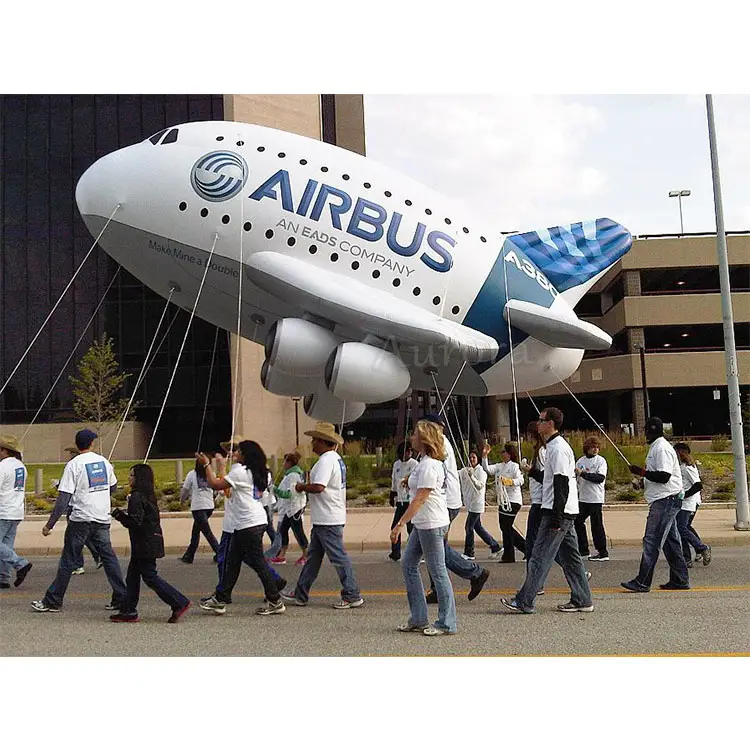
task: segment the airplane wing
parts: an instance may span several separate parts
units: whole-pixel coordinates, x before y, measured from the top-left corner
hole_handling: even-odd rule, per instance
[[[498,352],[498,344],[495,339],[475,330],[425,311],[420,308],[398,300],[389,294],[332,272],[312,268],[302,261],[278,253],[265,251],[252,254],[245,262],[251,281],[261,289],[282,299],[287,300],[311,313],[348,327],[352,327],[386,340],[393,339],[406,346],[445,346],[469,363],[493,360]]]

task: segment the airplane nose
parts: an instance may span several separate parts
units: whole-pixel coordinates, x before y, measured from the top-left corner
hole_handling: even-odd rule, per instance
[[[116,205],[124,203],[121,152],[115,152],[99,159],[85,171],[77,183],[75,195],[79,211],[85,222],[87,217],[99,217],[108,218],[114,210]]]

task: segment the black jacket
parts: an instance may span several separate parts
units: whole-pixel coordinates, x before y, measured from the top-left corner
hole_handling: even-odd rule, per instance
[[[122,523],[129,531],[131,546],[131,557],[136,558],[154,559],[164,557],[164,543],[158,508],[141,492],[135,491],[128,497],[127,513],[120,509],[112,510],[112,516]]]

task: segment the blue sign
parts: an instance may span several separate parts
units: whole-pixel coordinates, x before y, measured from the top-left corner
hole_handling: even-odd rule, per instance
[[[341,457],[338,458],[340,469],[341,475],[342,487],[345,488],[346,486],[347,474],[346,465]]]
[[[107,490],[109,486],[106,467],[103,461],[89,463],[85,465],[89,484],[89,491],[92,492]]]
[[[14,490],[24,491],[25,487],[25,481],[26,473],[24,468],[20,467],[15,469],[15,475]]]

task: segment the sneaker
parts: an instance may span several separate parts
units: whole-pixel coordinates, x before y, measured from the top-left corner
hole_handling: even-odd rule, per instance
[[[500,556],[501,552],[501,550],[498,550],[498,551],[490,553],[489,558],[493,560],[498,558]]]
[[[515,599],[500,598],[501,604],[511,611],[516,613],[527,614],[533,614],[532,612],[528,612],[522,609]]]
[[[219,615],[225,614],[226,610],[226,604],[216,599],[215,594],[207,597],[202,598],[199,603],[200,608],[206,611],[212,611]]]
[[[429,590],[426,594],[426,604],[438,604],[438,599],[437,594],[434,590]]]
[[[71,575],[80,575],[85,574],[85,570],[84,567],[78,567],[71,572]]]
[[[537,592],[537,596],[541,596],[546,594],[545,589],[542,589]]]
[[[568,602],[568,603],[557,606],[557,611],[568,613],[587,612],[593,612],[594,608],[593,605],[583,606],[576,605],[572,602]]]
[[[592,576],[592,575],[590,571],[586,571],[586,576],[587,580],[590,580]]]
[[[177,609],[172,609],[172,615],[168,618],[167,622],[172,624],[178,622],[180,618],[184,615],[191,605],[191,602],[188,601],[184,607]]]
[[[21,585],[32,568],[32,563],[28,563],[28,564],[20,569],[16,573],[16,577],[14,582],[14,586],[17,587]]]
[[[31,606],[35,611],[40,612],[58,613],[62,610],[60,608],[47,605],[43,600],[36,600],[31,602]]]
[[[401,558],[400,557],[395,557],[391,554],[389,554],[386,559],[395,562],[399,562]]]
[[[271,563],[278,564],[286,564],[287,562],[285,557],[281,557],[277,556],[269,559],[270,564]]]
[[[292,603],[299,607],[303,607],[307,605],[307,602],[303,602],[297,599],[293,590],[290,594],[289,592],[281,591],[280,594],[281,598],[286,602]]]
[[[619,584],[624,588],[629,591],[636,593],[648,593],[651,589],[642,585],[634,581],[629,581]]]
[[[96,568],[97,570],[103,568],[104,563],[102,562],[104,561],[98,560],[100,561],[96,561]]]
[[[588,560],[593,561],[608,561],[610,558],[608,554],[602,554],[598,553],[596,554],[588,556]]]
[[[136,623],[140,621],[138,614],[127,614],[119,613],[110,616],[110,621],[117,623]]]
[[[471,601],[479,595],[486,582],[489,577],[490,573],[488,569],[483,569],[479,576],[471,580],[471,587],[468,596],[469,601]]]
[[[307,561],[307,557],[303,555],[295,561],[295,566],[304,566]]]
[[[187,564],[193,564],[193,559],[191,559],[187,558],[183,556],[179,558],[180,562]]]
[[[461,555],[462,558],[469,561],[473,561],[476,559],[474,555],[468,555],[464,553],[464,554]]]
[[[341,610],[361,607],[364,603],[364,599],[360,597],[358,600],[353,601],[349,601],[342,599],[338,602],[333,605],[333,609]]]
[[[264,606],[260,607],[255,610],[255,615],[268,615],[285,613],[286,609],[283,600],[279,599],[276,603],[268,602]]]
[[[407,623],[396,627],[397,632],[422,632],[430,626],[428,625],[410,625]]]
[[[702,561],[704,566],[707,566],[711,561],[711,547],[707,546],[705,550],[702,553]]]
[[[108,603],[110,604],[105,605],[104,609],[110,611],[120,611],[121,607],[119,604],[112,603]]]
[[[438,628],[433,626],[427,626],[423,631],[423,635],[429,636],[451,635],[456,634],[442,628]]]
[[[701,561],[703,556],[703,552],[697,552],[695,558],[695,562],[697,562]]]
[[[671,581],[667,582],[668,583],[658,585],[661,590],[688,590],[691,588],[689,584],[683,585],[677,584]]]
[[[422,557],[419,564],[426,564],[426,561],[424,557]]]

